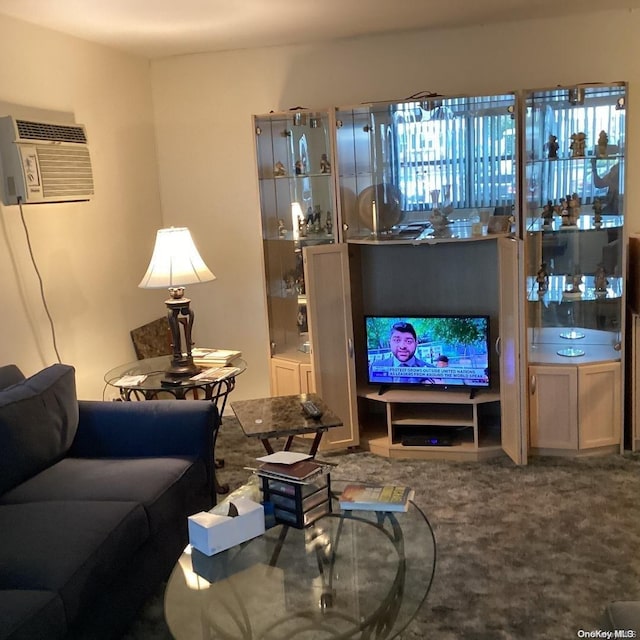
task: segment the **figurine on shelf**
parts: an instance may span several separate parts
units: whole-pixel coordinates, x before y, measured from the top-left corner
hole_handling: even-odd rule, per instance
[[[569,208],[569,226],[576,226],[580,215],[580,199],[577,193],[574,192],[569,198],[568,204]]]
[[[596,152],[597,157],[603,158],[608,156],[608,135],[603,129],[599,135],[597,143]]]
[[[313,231],[317,233],[320,232],[321,224],[321,208],[319,204],[314,207],[313,222]]]
[[[579,132],[571,135],[571,141],[570,149],[572,152],[572,157],[575,158],[580,157],[584,157],[585,153],[586,135],[584,132]]]
[[[309,230],[312,225],[313,225],[314,219],[314,214],[313,209],[310,205],[307,209],[307,213],[305,221],[306,225]]]
[[[560,217],[562,216],[562,204],[556,204],[553,206],[554,214]]]
[[[301,176],[299,175],[304,175],[304,168],[303,163],[300,159],[295,162],[295,174]]]
[[[596,227],[600,226],[602,222],[602,214],[603,206],[601,201],[599,197],[595,197],[593,203],[592,208],[594,212],[594,216],[593,220]]]
[[[278,232],[281,237],[282,237],[286,236],[287,230],[284,222],[283,219],[279,219],[278,222]]]
[[[332,216],[330,211],[326,211],[326,221],[325,226],[326,234],[328,235],[332,235],[333,224],[332,220]]]
[[[547,146],[548,150],[548,158],[551,160],[558,160],[558,154],[559,144],[557,141],[557,136],[550,134],[548,140]]]
[[[558,204],[559,210],[559,214],[562,220],[562,227],[571,226],[569,214],[569,205],[568,201],[569,197],[561,198],[559,206]]]
[[[296,320],[298,328],[299,327],[303,327],[305,324],[305,316],[302,310],[301,306],[300,305],[298,311],[297,316],[297,320]]]
[[[537,272],[536,280],[538,287],[538,293],[543,293],[548,290],[549,280],[549,276],[547,272],[547,263],[543,262]]]
[[[300,218],[298,222],[298,234],[300,238],[304,238],[307,237],[307,225],[304,219]]]
[[[563,295],[568,296],[572,296],[576,297],[582,295],[582,292],[580,288],[583,280],[582,274],[576,273],[576,274],[569,276],[570,282],[567,287],[563,293]]]
[[[281,161],[277,161],[275,164],[274,169],[274,177],[282,177],[286,175],[286,170],[284,165]]]
[[[447,227],[453,222],[449,220],[444,212],[437,208],[434,208],[429,219],[433,232],[433,236],[443,238],[451,235]]]
[[[543,226],[548,228],[552,226],[553,222],[554,214],[554,209],[552,201],[548,200],[546,204],[544,205],[542,210],[541,217],[543,221]]]
[[[606,270],[601,262],[598,266],[594,276],[594,281],[595,289],[596,293],[606,293],[609,282],[606,276]]]
[[[285,290],[287,294],[293,294],[295,291],[295,278],[293,273],[289,272],[284,275],[283,281]]]
[[[321,154],[320,167],[320,173],[325,174],[330,174],[331,172],[331,164],[328,158],[326,153]]]

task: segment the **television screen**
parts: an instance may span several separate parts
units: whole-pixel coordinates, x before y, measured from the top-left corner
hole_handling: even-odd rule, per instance
[[[444,316],[365,316],[368,365],[368,380],[370,384],[432,385],[436,387],[463,386],[477,388],[490,386],[490,368],[489,317],[478,315],[448,315]]]

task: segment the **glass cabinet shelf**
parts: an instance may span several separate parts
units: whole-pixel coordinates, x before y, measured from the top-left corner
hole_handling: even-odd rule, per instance
[[[401,102],[384,102],[337,108],[336,113],[336,140],[340,202],[344,239],[349,242],[412,241],[450,241],[501,233],[511,233],[516,225],[517,148],[515,119],[516,109],[516,94],[452,97],[430,95]],[[502,217],[501,225],[488,224],[491,217]]]
[[[602,362],[614,362],[620,359],[620,344],[610,332],[594,330],[573,330],[574,337],[561,337],[561,332],[551,328],[532,330],[529,335],[529,365],[549,364],[558,365],[592,364]],[[567,330],[564,335],[571,336],[571,330]]]
[[[598,155],[592,150],[585,150],[586,156],[574,157],[568,155],[564,157],[560,156],[553,159],[547,157],[543,158],[534,158],[528,161],[532,165],[540,164],[563,163],[579,163],[589,162],[593,159],[615,161],[624,158],[624,155],[620,153],[615,153]]]
[[[575,225],[564,225],[562,220],[557,216],[547,225],[541,216],[530,220],[526,231],[553,232],[559,233],[577,231],[597,231],[603,229],[623,228],[623,217],[619,215],[602,215],[600,221],[596,222],[593,215],[585,214],[581,214],[577,219]]]
[[[536,277],[527,276],[527,288],[528,294],[527,298],[529,302],[558,303],[573,303],[583,301],[597,301],[617,299],[622,298],[623,288],[623,281],[622,277],[608,278],[605,288],[596,288],[596,276],[584,276],[577,288],[578,292],[569,292],[570,288],[573,284],[571,277],[564,275],[551,275],[549,279],[548,289],[539,292]]]
[[[530,364],[589,363],[621,359],[621,346],[624,327],[624,236],[624,177],[626,126],[626,85],[621,82],[607,85],[599,84],[525,92],[523,103],[523,193],[527,315]]]
[[[333,131],[335,127],[329,111],[294,110],[289,112],[275,113],[254,117],[256,141],[258,184],[260,193],[263,246],[271,352],[273,356],[286,354],[289,359],[299,355],[300,362],[308,362],[310,348],[307,321],[306,288],[304,279],[303,247],[337,242],[337,211],[333,170]]]

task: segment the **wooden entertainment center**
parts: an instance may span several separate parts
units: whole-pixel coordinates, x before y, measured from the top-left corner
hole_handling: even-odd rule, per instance
[[[372,452],[386,457],[415,458],[429,458],[478,461],[499,454],[502,450],[500,438],[500,394],[496,392],[478,391],[472,398],[469,391],[433,391],[410,389],[390,389],[381,394],[375,389],[363,389],[358,392],[361,433],[360,444]]]
[[[623,450],[626,244],[623,204],[624,186],[626,84],[611,83],[515,92],[503,95],[446,97],[429,94],[403,101],[318,110],[297,109],[254,117],[261,203],[272,365],[272,394],[315,390],[345,422],[322,443],[325,450],[361,446],[388,457],[482,460],[505,453],[520,465],[532,454],[572,456],[600,454]],[[392,388],[382,394],[368,384],[366,317],[439,315],[488,315],[491,335],[490,388],[470,397],[468,392]]]

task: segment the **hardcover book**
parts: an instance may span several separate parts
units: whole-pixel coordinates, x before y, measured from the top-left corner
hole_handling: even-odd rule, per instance
[[[344,489],[339,499],[340,508],[344,510],[360,510],[406,512],[409,505],[409,501],[413,499],[414,492],[410,487],[395,485],[371,486],[360,484],[349,484]]]
[[[191,351],[195,365],[202,366],[226,365],[242,355],[241,351],[209,348],[195,348]]]
[[[220,366],[222,367],[215,367],[209,368],[192,377],[192,380],[208,382],[217,382],[235,376],[241,369],[234,367]]]
[[[273,478],[289,480],[297,482],[304,482],[318,474],[323,470],[323,466],[310,459],[306,459],[290,464],[268,463],[264,463],[259,466],[257,470],[257,474]]]

